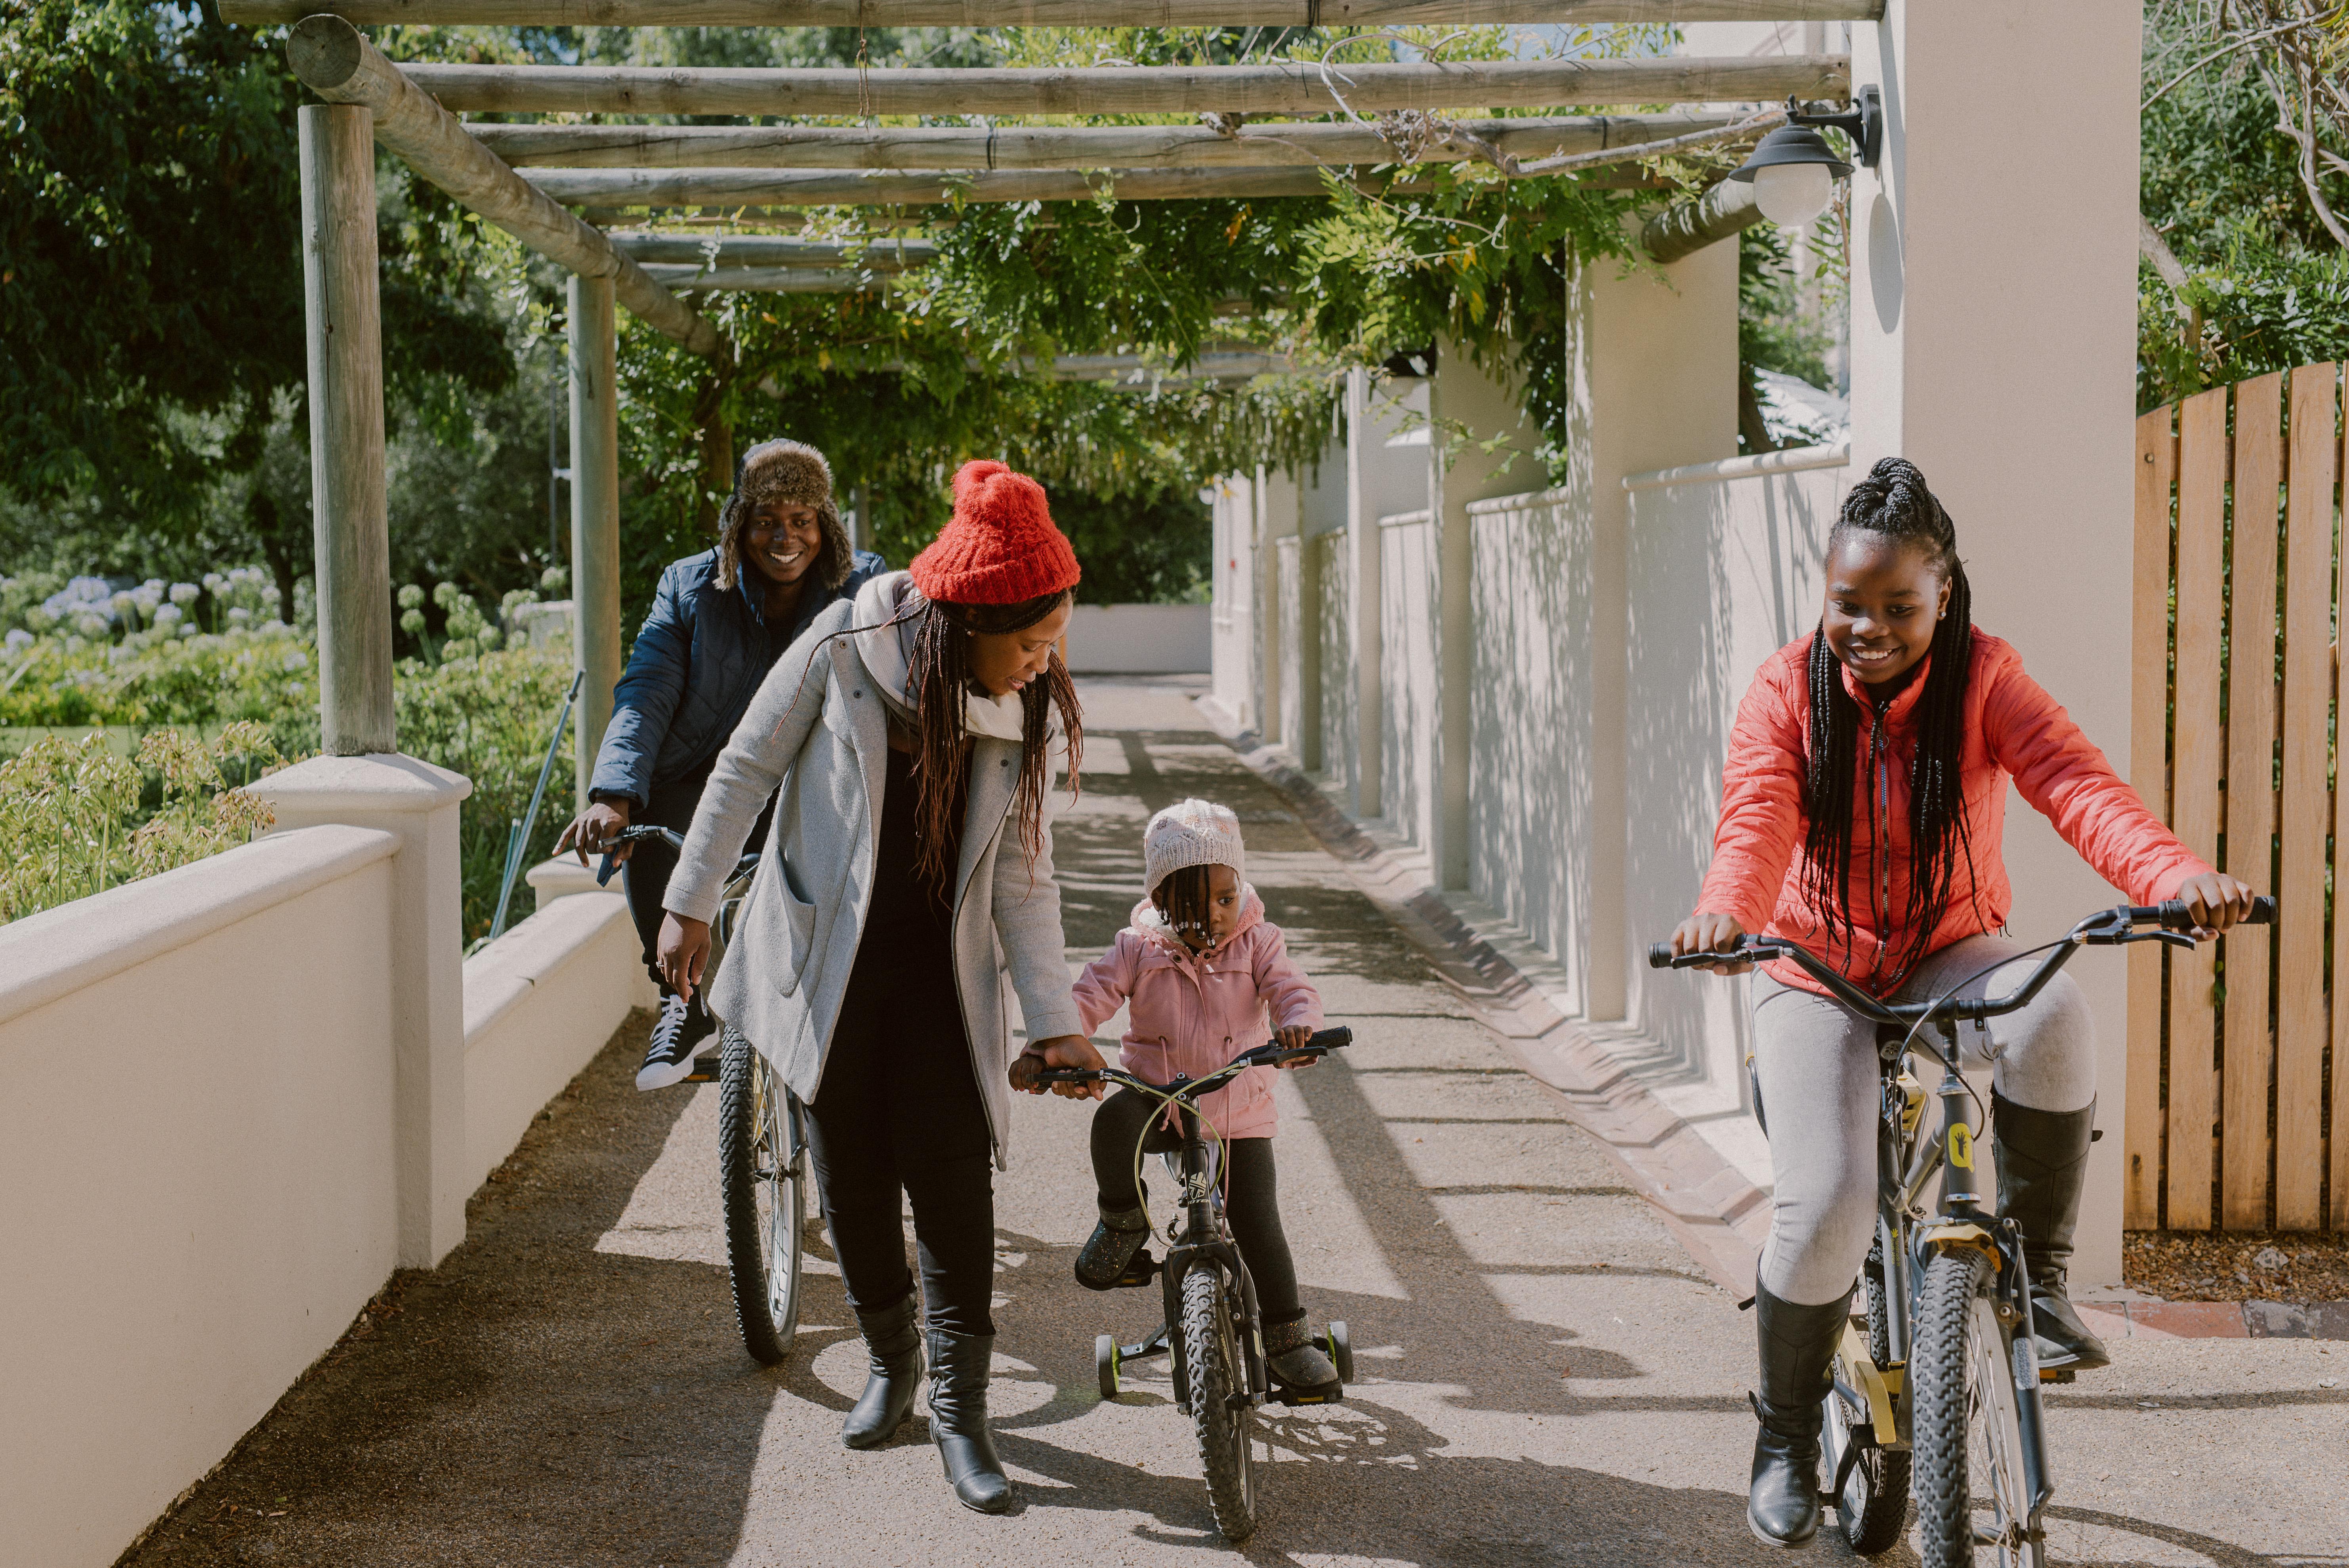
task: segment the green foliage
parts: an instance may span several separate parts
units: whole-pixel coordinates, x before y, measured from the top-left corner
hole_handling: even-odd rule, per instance
[[[0,767],[0,921],[10,921],[132,880],[150,876],[247,841],[274,820],[262,800],[234,791],[280,759],[265,728],[254,723],[232,724],[208,744],[168,728],[148,735],[133,759],[117,756],[101,734],[72,741],[47,736]]]

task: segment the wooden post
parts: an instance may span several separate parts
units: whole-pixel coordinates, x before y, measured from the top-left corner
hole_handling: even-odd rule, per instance
[[[305,106],[298,114],[299,151],[323,750],[331,756],[396,752],[374,160],[371,115],[363,107]]]
[[[1641,245],[1652,261],[1665,265],[1763,221],[1752,183],[1723,180],[1708,189],[1700,199],[1674,206],[1649,220],[1641,231]]]
[[[2168,778],[2169,614],[2172,564],[2171,496],[2178,468],[2178,438],[2172,428],[2174,405],[2164,405],[2137,420],[2132,595],[2132,682],[2130,781],[2146,805],[2167,824],[2173,821]],[[2128,1032],[2124,1107],[2124,1228],[2146,1231],[2160,1227],[2165,1114],[2162,1092],[2163,947],[2143,943],[2127,948]]]
[[[613,711],[614,691],[620,676],[619,572],[615,294],[612,279],[573,276],[568,283],[572,449],[572,579],[575,666],[585,671],[574,730],[578,808],[584,810],[596,752]]]
[[[1883,12],[1883,0],[1347,0],[1326,8],[1309,0],[222,0],[222,18],[242,25],[293,24],[322,7],[360,25],[424,24],[517,26],[656,26],[871,28],[924,26],[1152,26],[1365,27],[1518,23],[1566,25],[1630,22],[1875,20]]]

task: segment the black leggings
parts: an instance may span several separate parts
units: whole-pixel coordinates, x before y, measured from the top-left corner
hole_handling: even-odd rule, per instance
[[[854,967],[809,1121],[810,1145],[823,1208],[853,1307],[870,1315],[898,1305],[914,1287],[903,1238],[901,1191],[911,1200],[927,1323],[965,1336],[992,1336],[994,1245],[992,1143],[946,950],[866,940]]]
[[[656,964],[657,939],[665,913],[663,899],[678,861],[678,851],[661,840],[636,842],[622,868],[623,884],[633,923],[638,931],[645,964],[663,995],[669,990]],[[714,758],[673,781],[653,787],[648,802],[630,814],[630,826],[663,826],[682,833],[688,830],[715,761]],[[774,806],[771,799],[754,824],[745,844],[745,853],[762,849]]]
[[[1232,1140],[1222,1146],[1226,1165],[1226,1217],[1255,1286],[1263,1325],[1275,1327],[1304,1317],[1294,1265],[1280,1221],[1273,1147],[1269,1136]],[[1162,1104],[1130,1088],[1119,1088],[1101,1103],[1092,1124],[1091,1145],[1100,1207],[1105,1212],[1124,1212],[1143,1204],[1144,1193],[1134,1185],[1135,1142]],[[1143,1146],[1148,1152],[1171,1151],[1181,1147],[1172,1129],[1153,1127]]]

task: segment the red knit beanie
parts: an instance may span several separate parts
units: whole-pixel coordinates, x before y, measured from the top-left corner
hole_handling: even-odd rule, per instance
[[[945,530],[911,562],[910,574],[924,597],[934,602],[970,604],[1009,604],[1065,591],[1078,583],[1081,573],[1071,544],[1050,520],[1045,491],[1038,481],[996,460],[975,460],[965,463],[953,478],[954,511]]]

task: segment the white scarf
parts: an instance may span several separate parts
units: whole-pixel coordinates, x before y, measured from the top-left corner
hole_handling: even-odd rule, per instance
[[[876,575],[860,588],[853,603],[853,618],[857,651],[891,708],[910,726],[917,716],[907,685],[919,616],[900,619],[916,595],[909,573],[901,571]],[[994,697],[973,692],[967,695],[964,727],[969,735],[1019,743],[1024,742],[1024,709],[1018,695]]]

